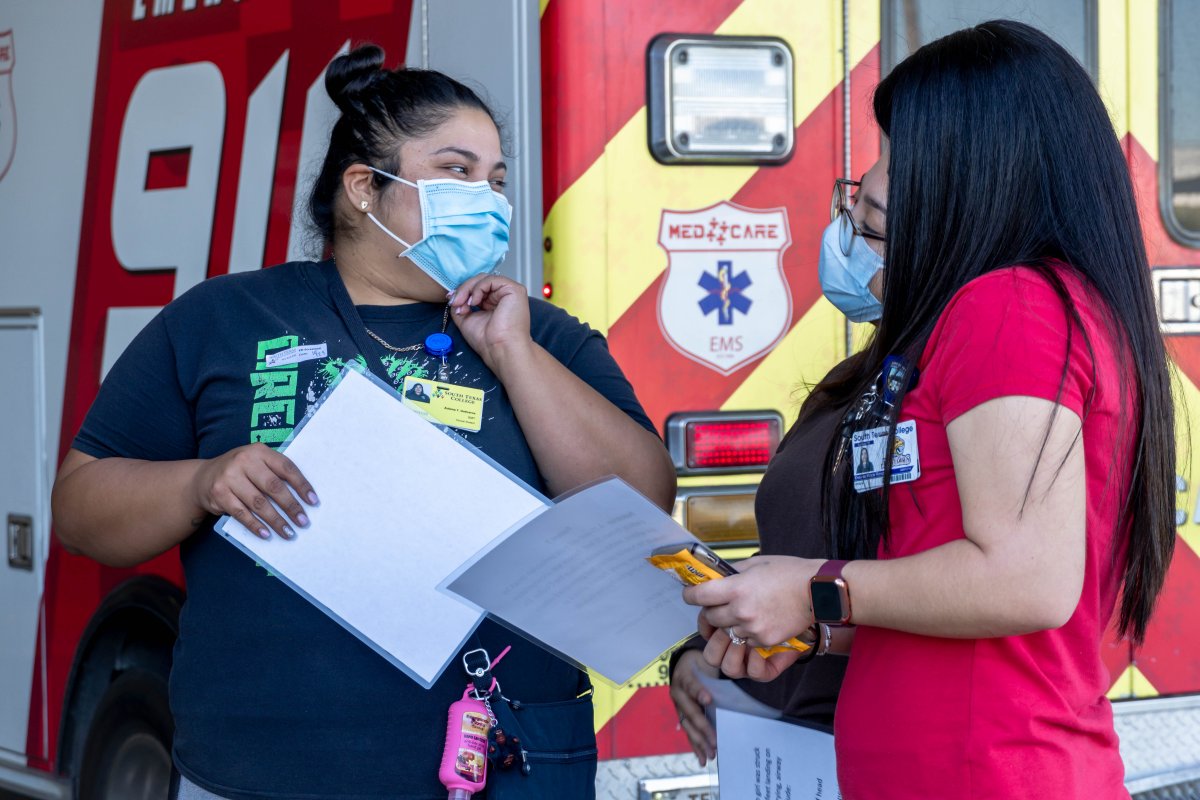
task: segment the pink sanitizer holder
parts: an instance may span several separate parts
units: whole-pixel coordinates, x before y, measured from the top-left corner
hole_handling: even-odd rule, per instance
[[[460,700],[455,702],[449,707],[445,746],[439,772],[440,780],[449,792],[448,800],[466,800],[484,788],[486,780],[488,739],[491,715],[484,702],[473,698],[469,687]]]

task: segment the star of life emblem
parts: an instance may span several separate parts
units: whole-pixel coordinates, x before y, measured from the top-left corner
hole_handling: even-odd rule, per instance
[[[12,74],[15,63],[15,55],[13,30],[0,32],[0,181],[6,175],[12,163],[16,144],[16,113],[12,85]]]
[[[791,242],[786,209],[751,209],[725,201],[710,207],[688,212],[663,210],[658,243],[668,252],[668,269],[658,299],[658,322],[665,338],[681,354],[726,376],[769,352],[789,330],[792,318],[791,294],[782,269],[782,255]]]

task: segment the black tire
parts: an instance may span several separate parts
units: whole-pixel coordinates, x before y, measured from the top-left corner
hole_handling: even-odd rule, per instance
[[[78,784],[79,800],[167,800],[171,775],[171,749],[173,723],[169,708],[166,678],[156,673],[142,668],[131,668],[121,673],[108,687],[97,706],[84,749]]]

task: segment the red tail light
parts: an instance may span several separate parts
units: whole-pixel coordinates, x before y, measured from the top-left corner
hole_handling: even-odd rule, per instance
[[[728,413],[686,414],[673,415],[668,422],[668,445],[680,474],[697,473],[761,471],[765,469],[781,438],[782,422],[780,415],[774,412],[732,412]]]

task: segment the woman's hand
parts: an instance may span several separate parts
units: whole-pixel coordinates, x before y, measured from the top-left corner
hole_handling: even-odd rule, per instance
[[[775,679],[785,670],[797,661],[802,653],[794,650],[783,651],[765,658],[750,644],[734,645],[725,629],[715,628],[706,622],[702,611],[697,630],[708,641],[702,655],[708,664],[719,668],[721,673],[732,679],[748,678],[760,682],[769,682]]]
[[[451,315],[469,345],[477,352],[492,371],[499,374],[499,362],[509,355],[520,354],[532,345],[528,296],[523,285],[500,275],[489,274],[471,278],[458,287],[450,301]]]
[[[716,757],[716,732],[706,717],[704,707],[712,702],[711,694],[704,688],[698,676],[705,675],[716,679],[719,670],[705,662],[700,650],[687,650],[680,656],[670,677],[670,696],[675,705],[681,727],[686,735],[701,766],[705,766],[708,760]]]
[[[217,515],[228,514],[263,539],[269,539],[272,530],[287,540],[295,537],[295,533],[288,521],[276,510],[281,508],[298,527],[306,527],[310,522],[297,496],[304,499],[310,505],[316,505],[318,500],[312,486],[289,458],[260,443],[256,443],[234,449],[219,457],[202,462],[192,483],[197,505],[210,514]]]
[[[793,663],[799,654],[782,653],[765,660],[753,650],[755,646],[773,646],[801,633],[812,625],[813,619],[809,596],[809,580],[821,566],[823,560],[771,555],[753,557],[738,564],[739,574],[684,589],[684,602],[702,607],[700,633],[710,641],[705,651],[705,659],[731,677],[749,677],[761,679]],[[747,640],[748,645],[733,645],[727,633],[731,627],[737,636]]]

